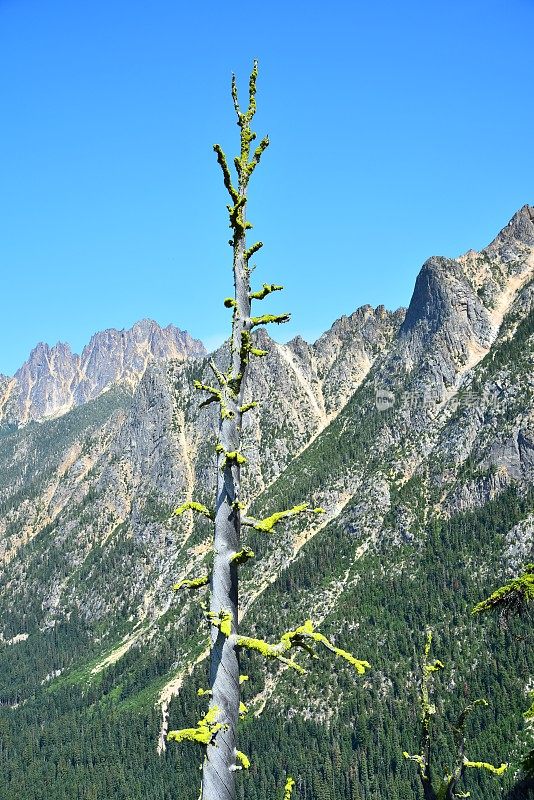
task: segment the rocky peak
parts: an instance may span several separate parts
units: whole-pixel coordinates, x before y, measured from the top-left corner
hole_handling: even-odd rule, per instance
[[[534,209],[527,205],[518,211],[488,247],[479,252],[472,250],[456,259],[433,257],[426,261],[417,278],[410,304],[401,328],[397,346],[391,354],[391,363],[395,368],[407,371],[418,370],[423,383],[429,385],[436,400],[444,399],[450,390],[460,382],[464,373],[484,357],[495,340],[504,318],[521,289],[534,276]]]
[[[300,337],[296,337],[288,343],[287,348],[293,354],[295,363],[299,363],[313,378],[314,383],[321,386],[322,402],[328,419],[343,406],[365,377],[378,355],[386,351],[394,338],[404,317],[405,309],[399,309],[393,313],[381,305],[375,308],[369,305],[364,305],[348,316],[342,316],[311,346]]]
[[[425,335],[425,339],[434,332],[440,329],[447,319],[463,328],[466,320],[474,321],[478,318],[483,319],[483,305],[477,297],[461,263],[442,257],[431,257],[424,264],[417,277],[411,301],[401,328],[401,335],[407,336],[419,327]],[[488,338],[489,332],[483,322],[477,334],[484,340]]]
[[[498,252],[502,258],[510,248],[517,248],[517,245],[523,245],[529,247],[534,247],[534,207],[527,204],[517,211],[513,216],[507,225],[501,230],[497,236],[484,251],[490,255]]]
[[[115,383],[124,383],[134,389],[150,362],[174,359],[180,361],[205,354],[205,349],[201,342],[172,325],[161,328],[154,320],[145,319],[135,323],[130,329],[110,329],[94,334],[80,355],[73,353],[68,344],[60,342],[53,346],[41,342],[32,350],[28,359],[10,380],[0,382],[0,421],[23,423],[61,415],[75,406],[97,397]]]

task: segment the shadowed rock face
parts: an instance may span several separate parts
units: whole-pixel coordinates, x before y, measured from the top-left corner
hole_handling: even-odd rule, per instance
[[[61,342],[51,347],[44,343],[39,343],[12,379],[0,377],[0,421],[20,423],[59,416],[76,406],[94,399],[115,383],[123,383],[134,389],[150,363],[174,359],[179,361],[206,354],[203,344],[172,325],[162,328],[152,320],[141,320],[127,330],[109,329],[95,334],[80,355],[72,353],[69,345]]]
[[[427,260],[418,275],[409,307],[399,333],[397,345],[390,364],[392,373],[400,371],[418,374],[420,385],[425,385],[438,400],[443,399],[461,382],[463,375],[488,352],[514,299],[533,277],[534,211],[531,206],[523,206],[490,245],[479,253],[472,250],[456,259],[433,257]]]

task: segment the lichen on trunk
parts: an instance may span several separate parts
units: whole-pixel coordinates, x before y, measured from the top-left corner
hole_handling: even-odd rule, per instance
[[[203,768],[202,797],[206,800],[235,800],[235,775],[240,761],[236,745],[236,731],[240,707],[239,661],[237,639],[238,609],[238,572],[240,561],[233,556],[242,549],[240,543],[241,514],[240,505],[240,471],[244,459],[240,451],[245,386],[251,350],[250,332],[252,328],[250,274],[249,259],[263,246],[259,241],[247,249],[246,231],[253,226],[246,220],[247,190],[250,177],[269,142],[266,136],[250,158],[251,143],[256,137],[250,127],[256,108],[255,102],[257,67],[256,61],[250,77],[248,109],[243,113],[239,106],[235,76],[232,80],[232,92],[240,133],[240,154],[235,160],[238,181],[235,189],[225,155],[219,144],[214,147],[232,203],[228,208],[232,232],[234,297],[225,299],[225,304],[233,312],[229,367],[225,375],[214,372],[219,385],[221,411],[217,445],[217,491],[215,507],[214,554],[210,588],[210,614],[212,618],[223,613],[229,615],[230,629],[226,632],[212,623],[211,630],[210,688],[211,692],[210,708],[218,708],[218,720],[223,726],[213,740],[207,745]]]

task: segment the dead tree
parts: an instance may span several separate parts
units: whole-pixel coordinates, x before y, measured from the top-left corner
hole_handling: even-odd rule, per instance
[[[503,627],[507,626],[510,619],[515,616],[526,618],[531,623],[532,610],[534,603],[534,563],[526,563],[521,574],[493,592],[490,596],[477,604],[472,610],[473,614],[496,612],[499,616],[500,622]],[[534,785],[534,749],[531,748],[522,761],[522,769],[525,777]],[[531,706],[524,714],[531,731],[534,719],[534,693],[531,693]]]
[[[209,710],[194,728],[168,732],[168,740],[198,742],[205,747],[201,796],[202,800],[236,800],[235,776],[237,771],[249,767],[248,757],[237,749],[236,732],[241,707],[240,691],[239,650],[247,648],[301,673],[306,671],[290,654],[297,647],[312,653],[314,644],[322,645],[350,663],[360,675],[369,664],[336,647],[314,627],[311,621],[283,634],[276,644],[240,635],[238,631],[238,570],[255,555],[240,539],[243,526],[269,533],[283,520],[296,515],[324,513],[322,508],[311,508],[307,502],[276,513],[265,519],[256,519],[246,515],[240,492],[241,470],[247,461],[241,450],[242,416],[257,406],[255,402],[245,404],[244,395],[250,359],[266,355],[266,351],[255,348],[251,333],[261,325],[284,323],[289,320],[289,313],[252,315],[252,301],[261,301],[283,286],[265,283],[257,292],[250,287],[251,259],[262,247],[262,241],[247,245],[247,231],[253,227],[246,217],[249,182],[270,141],[266,135],[252,151],[256,134],[250,129],[256,110],[257,61],[254,63],[249,82],[248,108],[243,112],[239,103],[235,76],[232,77],[231,91],[240,133],[240,153],[234,160],[236,179],[235,183],[227,159],[220,145],[213,145],[230,200],[228,211],[232,235],[234,296],[224,299],[224,305],[232,311],[232,327],[228,367],[223,373],[212,361],[213,385],[195,381],[195,387],[207,396],[202,405],[217,404],[219,411],[218,437],[214,447],[217,457],[217,486],[214,510],[194,501],[186,502],[175,511],[179,514],[189,511],[203,515],[214,522],[213,565],[211,573],[180,584],[191,590],[209,586],[209,607],[204,610],[210,626],[210,665],[209,688],[204,693],[209,696]],[[290,796],[293,786],[292,778],[286,783],[286,797]]]
[[[478,707],[488,705],[486,700],[478,699],[464,708],[453,728],[453,736],[457,753],[453,767],[444,777],[436,778],[434,766],[434,753],[432,747],[432,718],[436,713],[436,706],[431,702],[432,680],[434,674],[445,667],[440,660],[430,660],[432,632],[428,630],[423,654],[420,699],[420,714],[421,724],[420,753],[414,756],[404,751],[403,756],[417,765],[425,800],[453,800],[460,797],[470,796],[459,791],[458,787],[468,769],[483,769],[497,776],[501,775],[507,768],[506,763],[496,767],[488,762],[472,761],[466,757],[466,740],[465,727],[468,716]]]

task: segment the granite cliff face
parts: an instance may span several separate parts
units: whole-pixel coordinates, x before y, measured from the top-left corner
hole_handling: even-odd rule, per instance
[[[241,601],[244,625],[267,636],[313,613],[315,622],[334,629],[348,648],[357,631],[362,651],[374,664],[398,639],[394,618],[386,615],[392,596],[411,627],[433,623],[469,658],[471,681],[484,662],[480,642],[468,641],[462,611],[457,610],[445,624],[413,607],[410,591],[416,576],[424,583],[420,604],[430,603],[433,576],[453,572],[473,596],[532,556],[534,542],[534,209],[525,205],[487,248],[453,259],[433,257],[423,265],[407,312],[365,306],[338,321],[312,345],[297,337],[285,345],[273,343],[262,329],[256,336],[269,355],[252,363],[248,399],[260,401],[257,409],[244,417],[244,492],[255,513],[268,513],[307,500],[327,510],[320,519],[296,519],[272,536],[252,542],[259,557],[242,572]],[[13,694],[8,682],[0,683],[0,700],[14,703],[38,693],[41,680],[60,686],[84,666],[88,686],[104,673],[123,687],[131,670],[143,670],[179,629],[175,649],[160,663],[148,705],[161,708],[163,729],[194,669],[202,669],[205,646],[196,604],[188,596],[175,601],[171,584],[205,569],[211,534],[209,524],[171,515],[176,504],[192,498],[210,504],[214,489],[213,443],[218,420],[211,406],[199,412],[193,378],[209,379],[210,369],[199,344],[173,329],[147,331],[143,322],[124,342],[118,332],[98,333],[78,359],[64,346],[38,348],[13,381],[0,379],[5,403],[4,420],[45,420],[18,428],[0,427],[0,520],[1,640],[17,638],[18,657],[32,660],[31,649],[73,618],[95,635],[81,652],[67,651],[31,671]],[[249,703],[259,719],[266,704],[283,718],[290,713],[323,724],[338,713],[331,684],[294,698],[284,670],[270,670]],[[393,687],[381,672],[372,687],[384,705],[397,702]],[[362,592],[373,622],[370,629],[383,645],[378,649],[360,612]],[[484,520],[475,546],[468,535],[478,515]],[[449,531],[445,549],[439,550],[438,530]],[[224,365],[223,347],[212,356]]]
[[[81,404],[97,397],[115,383],[123,383],[135,389],[149,363],[177,359],[181,360],[205,354],[203,344],[172,325],[162,328],[152,320],[141,320],[127,330],[110,329],[95,334],[80,355],[72,353],[69,345],[61,342],[51,347],[41,342],[31,352],[29,358],[11,379],[0,376],[0,421],[19,424],[58,416]]]

